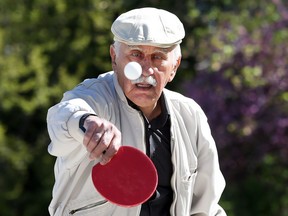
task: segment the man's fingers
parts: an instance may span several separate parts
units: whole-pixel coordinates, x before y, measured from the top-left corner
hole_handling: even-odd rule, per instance
[[[113,140],[113,134],[110,132],[112,131],[106,131],[102,134],[98,133],[94,134],[93,138],[91,139],[89,144],[87,147],[87,151],[90,152],[90,158],[96,158],[100,157],[103,153],[104,151],[105,153],[107,149],[111,143],[112,138]]]
[[[110,140],[110,144],[109,146],[106,150],[104,154],[103,154],[101,159],[100,162],[103,165],[107,164],[113,157],[117,152],[120,147],[120,141],[118,137],[116,136],[115,135],[111,141]]]
[[[97,125],[96,124],[96,123],[91,121],[85,132],[83,142],[84,146],[86,146],[86,149],[90,143],[91,142],[95,142],[95,139],[99,138],[100,139],[103,132],[100,131],[103,130],[103,125],[102,127]],[[93,136],[96,135],[96,137]]]
[[[87,151],[90,152],[91,152],[97,147],[101,140],[103,135],[102,132],[95,132],[90,139],[86,146]]]
[[[91,116],[86,119],[84,123],[86,130],[83,141],[83,143],[87,150],[91,154],[88,156],[92,159],[100,158],[101,164],[107,164],[111,159],[117,152],[121,144],[121,135],[120,131],[116,127],[116,126],[109,122],[96,116]]]

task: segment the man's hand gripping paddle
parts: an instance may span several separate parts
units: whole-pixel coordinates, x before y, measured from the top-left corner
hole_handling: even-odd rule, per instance
[[[136,148],[128,146],[121,146],[116,155],[112,158],[110,162],[105,165],[97,164],[92,168],[92,180],[95,187],[100,194],[109,201],[115,204],[125,207],[131,207],[139,205],[145,202],[152,196],[156,189],[158,181],[157,171],[153,163],[148,156]]]

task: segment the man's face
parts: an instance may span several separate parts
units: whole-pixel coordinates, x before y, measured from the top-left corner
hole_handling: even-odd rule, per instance
[[[120,44],[116,51],[114,45],[111,46],[110,51],[111,58],[114,72],[117,73],[118,81],[123,90],[125,95],[129,99],[134,103],[143,111],[143,109],[147,110],[152,112],[156,106],[163,89],[167,83],[172,81],[175,75],[177,69],[180,63],[180,58],[177,60],[172,49],[173,48],[162,48],[150,46],[132,46],[121,43]],[[153,86],[144,82],[133,84],[130,80],[125,77],[124,72],[124,67],[131,61],[137,62],[141,65],[142,69],[142,76],[146,77],[151,76],[156,80],[157,84],[156,86]]]

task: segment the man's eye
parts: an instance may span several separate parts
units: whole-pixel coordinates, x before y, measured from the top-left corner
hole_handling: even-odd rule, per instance
[[[154,59],[159,59],[160,60],[164,58],[160,55],[156,55],[155,54]]]
[[[140,57],[140,53],[136,52],[134,52],[130,54],[134,57]]]
[[[164,55],[160,54],[155,54],[154,56],[153,54],[153,59],[158,60],[165,60],[166,58]]]

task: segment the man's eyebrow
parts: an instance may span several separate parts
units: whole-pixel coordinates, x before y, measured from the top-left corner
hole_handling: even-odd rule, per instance
[[[139,46],[133,45],[128,45],[129,49],[132,50],[137,50],[142,51],[142,50]]]
[[[157,52],[161,52],[166,54],[171,51],[171,48],[163,48],[159,47],[158,49],[158,47],[154,50]],[[131,49],[129,50],[137,50],[141,51],[144,50],[140,47],[136,45],[129,45],[127,46]]]

